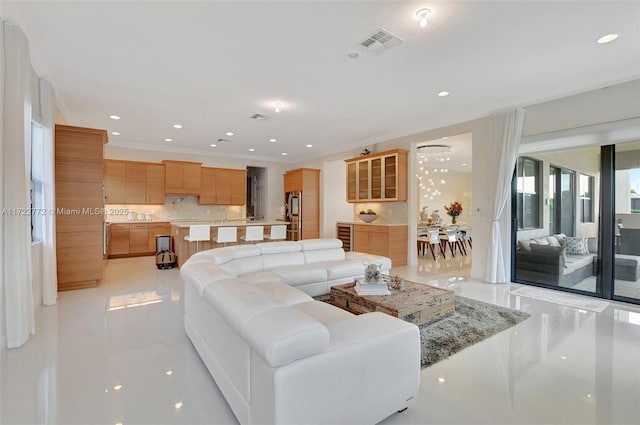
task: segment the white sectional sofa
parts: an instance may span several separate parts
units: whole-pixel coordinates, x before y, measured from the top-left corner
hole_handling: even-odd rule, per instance
[[[301,289],[319,292],[320,263],[325,270],[327,282],[339,280],[337,262],[319,253],[303,255],[309,262],[292,269],[278,250],[290,250],[291,242],[276,242],[265,244],[215,249],[195,255],[182,266],[181,274],[185,281],[185,330],[239,421],[244,424],[373,424],[408,406],[418,391],[420,376],[420,340],[418,327],[382,313],[369,313],[357,316],[326,303],[315,300]],[[337,244],[331,241],[309,241],[300,243],[308,248]],[[256,249],[271,253],[258,256],[242,256]],[[355,261],[344,256],[342,265],[347,268]],[[296,288],[282,281],[301,282]],[[262,268],[247,263],[252,257]],[[293,261],[299,261],[300,255],[289,255]],[[229,276],[240,269],[247,272]],[[313,271],[305,275],[304,266]]]
[[[382,273],[388,274],[392,264],[390,259],[386,257],[354,252],[345,253],[342,247],[342,241],[338,239],[311,239],[307,240],[261,243],[254,245],[238,245],[204,251],[195,254],[188,260],[189,264],[200,263],[210,264],[204,267],[211,280],[229,277],[239,277],[249,283],[280,281],[303,291],[312,296],[328,294],[331,286],[352,282],[355,277],[364,275],[364,262],[376,261],[381,264]]]

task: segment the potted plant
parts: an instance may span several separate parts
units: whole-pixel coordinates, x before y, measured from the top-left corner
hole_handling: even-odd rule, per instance
[[[370,223],[374,221],[378,218],[378,216],[375,211],[371,209],[367,209],[366,211],[364,210],[360,211],[359,216],[361,220],[367,223]]]

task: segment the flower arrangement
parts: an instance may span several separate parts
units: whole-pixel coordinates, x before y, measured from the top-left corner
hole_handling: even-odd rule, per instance
[[[456,224],[457,218],[461,213],[463,211],[463,207],[462,206],[458,201],[454,201],[448,206],[444,206],[445,209],[447,214],[451,217],[452,217],[452,224]]]

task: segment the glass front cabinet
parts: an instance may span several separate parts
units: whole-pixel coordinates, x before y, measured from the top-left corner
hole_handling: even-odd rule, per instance
[[[407,150],[397,149],[353,158],[345,160],[347,166],[346,181],[348,202],[366,202],[375,201],[379,202],[392,201],[407,201]]]

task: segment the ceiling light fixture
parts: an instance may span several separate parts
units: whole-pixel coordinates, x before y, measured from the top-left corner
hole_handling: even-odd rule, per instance
[[[181,129],[182,127],[182,125],[180,124],[174,124],[173,127],[177,129]]]
[[[289,154],[286,152],[282,152],[281,154],[282,156],[286,156]]]
[[[278,140],[274,138],[270,138],[272,139],[269,139],[269,142],[274,143]]]
[[[618,38],[618,34],[613,33],[602,36],[597,41],[598,44],[603,44],[608,43],[617,39]]]
[[[311,144],[307,144],[306,147],[309,148],[313,147],[313,145]]]
[[[347,55],[346,55],[348,59],[353,60],[359,59],[361,55],[359,52],[355,51],[350,51],[352,52],[347,53]]]
[[[424,166],[420,167],[419,173],[415,175],[421,183],[420,188],[423,193],[423,197],[432,200],[443,194],[438,186],[447,184],[443,174],[448,173],[448,168],[444,168],[444,162],[450,161],[449,153],[452,146],[439,144],[430,144],[417,147],[418,158]]]
[[[428,23],[427,19],[431,14],[431,10],[427,8],[421,8],[423,9],[419,9],[416,13],[416,16],[420,19],[419,24],[421,28],[423,28],[427,27]]]
[[[250,148],[248,149],[250,152],[254,152],[256,150],[254,148]]]
[[[121,133],[115,131],[110,133],[113,134],[111,135],[117,136],[121,135]]]
[[[232,132],[226,132],[225,135],[228,136],[234,136],[234,133]]]
[[[217,147],[217,145],[215,144],[211,144],[208,146],[213,147]]]
[[[279,113],[281,110],[283,106],[283,104],[279,102],[275,102],[271,105],[274,107],[274,111],[277,113]]]
[[[167,142],[171,142],[174,140],[170,138],[165,138],[164,141]]]
[[[451,93],[447,91],[442,91],[437,94],[440,97],[445,97],[449,95]]]
[[[109,118],[113,120],[119,120],[121,119],[120,116],[116,115],[110,115],[110,117]]]

